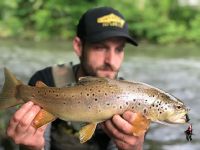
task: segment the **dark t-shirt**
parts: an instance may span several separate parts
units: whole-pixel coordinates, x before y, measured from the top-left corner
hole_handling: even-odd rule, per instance
[[[110,138],[97,126],[95,133],[92,138],[87,142],[81,145],[77,136],[78,131],[72,126],[73,122],[69,122],[58,119],[51,123],[50,135],[49,133],[50,138],[50,148],[52,150],[105,150],[108,145]],[[55,85],[52,73],[52,67],[48,67],[35,73],[31,78],[28,85],[35,86],[36,81],[40,81],[44,82],[47,86],[54,87]],[[75,67],[74,65],[72,70],[75,70],[76,65]],[[48,138],[49,138],[49,137],[45,137]]]

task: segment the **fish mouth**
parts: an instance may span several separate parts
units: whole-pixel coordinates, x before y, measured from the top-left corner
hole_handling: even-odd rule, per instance
[[[189,118],[188,114],[186,114],[184,115],[178,119],[177,118],[176,123],[185,123],[189,122],[190,119]]]
[[[188,122],[190,121],[188,114],[185,114],[185,121]]]
[[[185,114],[181,114],[171,117],[168,121],[168,122],[176,124],[183,124],[189,122],[190,119],[189,118],[188,114],[187,114],[183,113]]]

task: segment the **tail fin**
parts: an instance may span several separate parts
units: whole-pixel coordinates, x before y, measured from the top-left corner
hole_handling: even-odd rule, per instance
[[[21,81],[17,80],[16,78],[8,69],[4,68],[5,82],[1,93],[0,94],[0,109],[11,107],[19,104],[23,103],[22,100],[18,100],[16,97],[17,93],[17,86],[22,84]]]

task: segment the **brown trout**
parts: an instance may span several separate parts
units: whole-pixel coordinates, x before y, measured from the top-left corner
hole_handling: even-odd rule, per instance
[[[187,117],[188,110],[183,102],[171,95],[159,89],[144,83],[134,82],[130,82],[123,80],[114,80],[106,78],[88,77],[83,77],[73,86],[61,88],[52,87],[48,87],[40,81],[36,83],[36,86],[32,86],[24,85],[21,81],[17,80],[13,74],[5,68],[4,71],[5,77],[5,81],[0,98],[0,109],[17,105],[31,100],[42,108],[34,120],[35,127],[39,127],[54,120],[56,118],[68,121],[72,121],[87,122],[88,124],[79,131],[80,135],[80,142],[83,143],[91,138],[95,130],[97,124],[111,118],[114,114],[121,114],[127,110],[140,114],[145,117],[138,119],[133,124],[133,134],[137,136],[141,133],[137,130],[142,130],[141,128],[147,129],[150,121],[157,122],[175,123],[180,124],[188,122],[188,115]]]

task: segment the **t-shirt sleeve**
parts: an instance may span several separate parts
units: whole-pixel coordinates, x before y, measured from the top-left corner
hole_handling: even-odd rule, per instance
[[[42,70],[37,71],[30,79],[28,84],[32,86],[36,86],[35,85],[37,81],[41,81],[43,82],[48,86],[54,87],[55,86],[53,77],[52,72],[52,67],[48,67]]]

